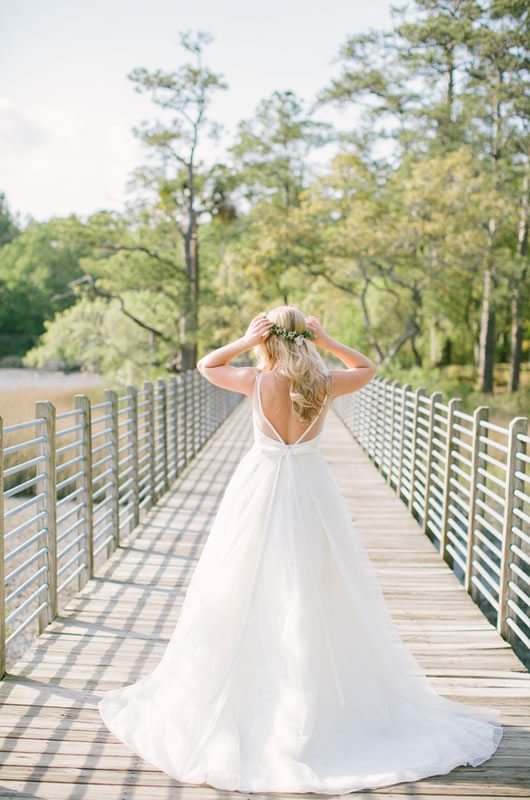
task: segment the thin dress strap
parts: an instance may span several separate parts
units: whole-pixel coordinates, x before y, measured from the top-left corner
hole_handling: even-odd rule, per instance
[[[272,423],[265,415],[262,407],[260,385],[263,371],[260,371],[257,378],[256,383],[255,381],[259,408],[261,416],[274,432],[276,436],[282,444],[287,444],[280,435]],[[298,444],[310,430],[319,418],[327,402],[327,395],[323,404],[307,428],[303,432],[299,438],[292,444]]]

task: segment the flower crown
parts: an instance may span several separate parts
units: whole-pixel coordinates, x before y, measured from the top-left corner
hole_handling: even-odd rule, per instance
[[[290,330],[274,324],[269,328],[269,333],[275,334],[288,341],[294,341],[298,346],[306,339],[312,339],[316,338],[314,332],[309,329],[305,329],[303,332],[298,332],[294,330]]]

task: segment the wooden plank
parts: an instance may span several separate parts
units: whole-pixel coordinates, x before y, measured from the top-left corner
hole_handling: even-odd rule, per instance
[[[103,789],[106,800],[174,798],[189,800],[235,797],[241,794],[181,784],[139,758],[105,728],[95,705],[101,691],[136,680],[158,663],[176,623],[183,598],[231,472],[250,445],[252,432],[248,403],[243,403],[182,473],[172,489],[127,538],[54,621],[32,645],[0,684],[0,763],[0,798],[63,800],[100,800]],[[370,792],[355,792],[355,798],[386,798],[423,797],[435,800],[462,797],[472,800],[530,796],[530,676],[438,556],[436,550],[334,414],[329,415],[321,442],[323,453],[331,465],[379,579],[400,636],[421,663],[436,691],[463,702],[500,708],[505,728],[502,743],[494,757],[478,768],[461,767],[451,773],[415,783],[404,783]]]

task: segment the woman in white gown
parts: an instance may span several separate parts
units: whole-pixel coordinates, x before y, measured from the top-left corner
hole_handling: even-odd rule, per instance
[[[145,760],[181,782],[247,792],[344,793],[444,774],[461,764],[480,765],[494,753],[502,736],[499,711],[460,704],[437,695],[395,631],[373,571],[353,525],[348,506],[318,445],[326,412],[333,397],[358,390],[376,374],[373,363],[357,351],[330,338],[316,317],[307,318],[293,306],[280,306],[253,319],[243,337],[206,355],[197,365],[203,376],[218,386],[249,395],[253,407],[254,443],[233,472],[188,588],[178,621],[158,666],[138,682],[105,692],[97,707],[108,729]],[[230,360],[254,347],[264,369],[230,366]],[[315,345],[331,350],[347,367],[328,371]]]

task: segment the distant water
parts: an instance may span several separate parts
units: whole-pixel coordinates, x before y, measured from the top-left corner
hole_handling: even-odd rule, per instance
[[[0,389],[5,391],[30,389],[47,389],[54,392],[58,391],[75,392],[82,389],[98,388],[102,383],[102,377],[96,373],[84,372],[71,372],[67,373],[60,371],[18,368],[0,368]]]

